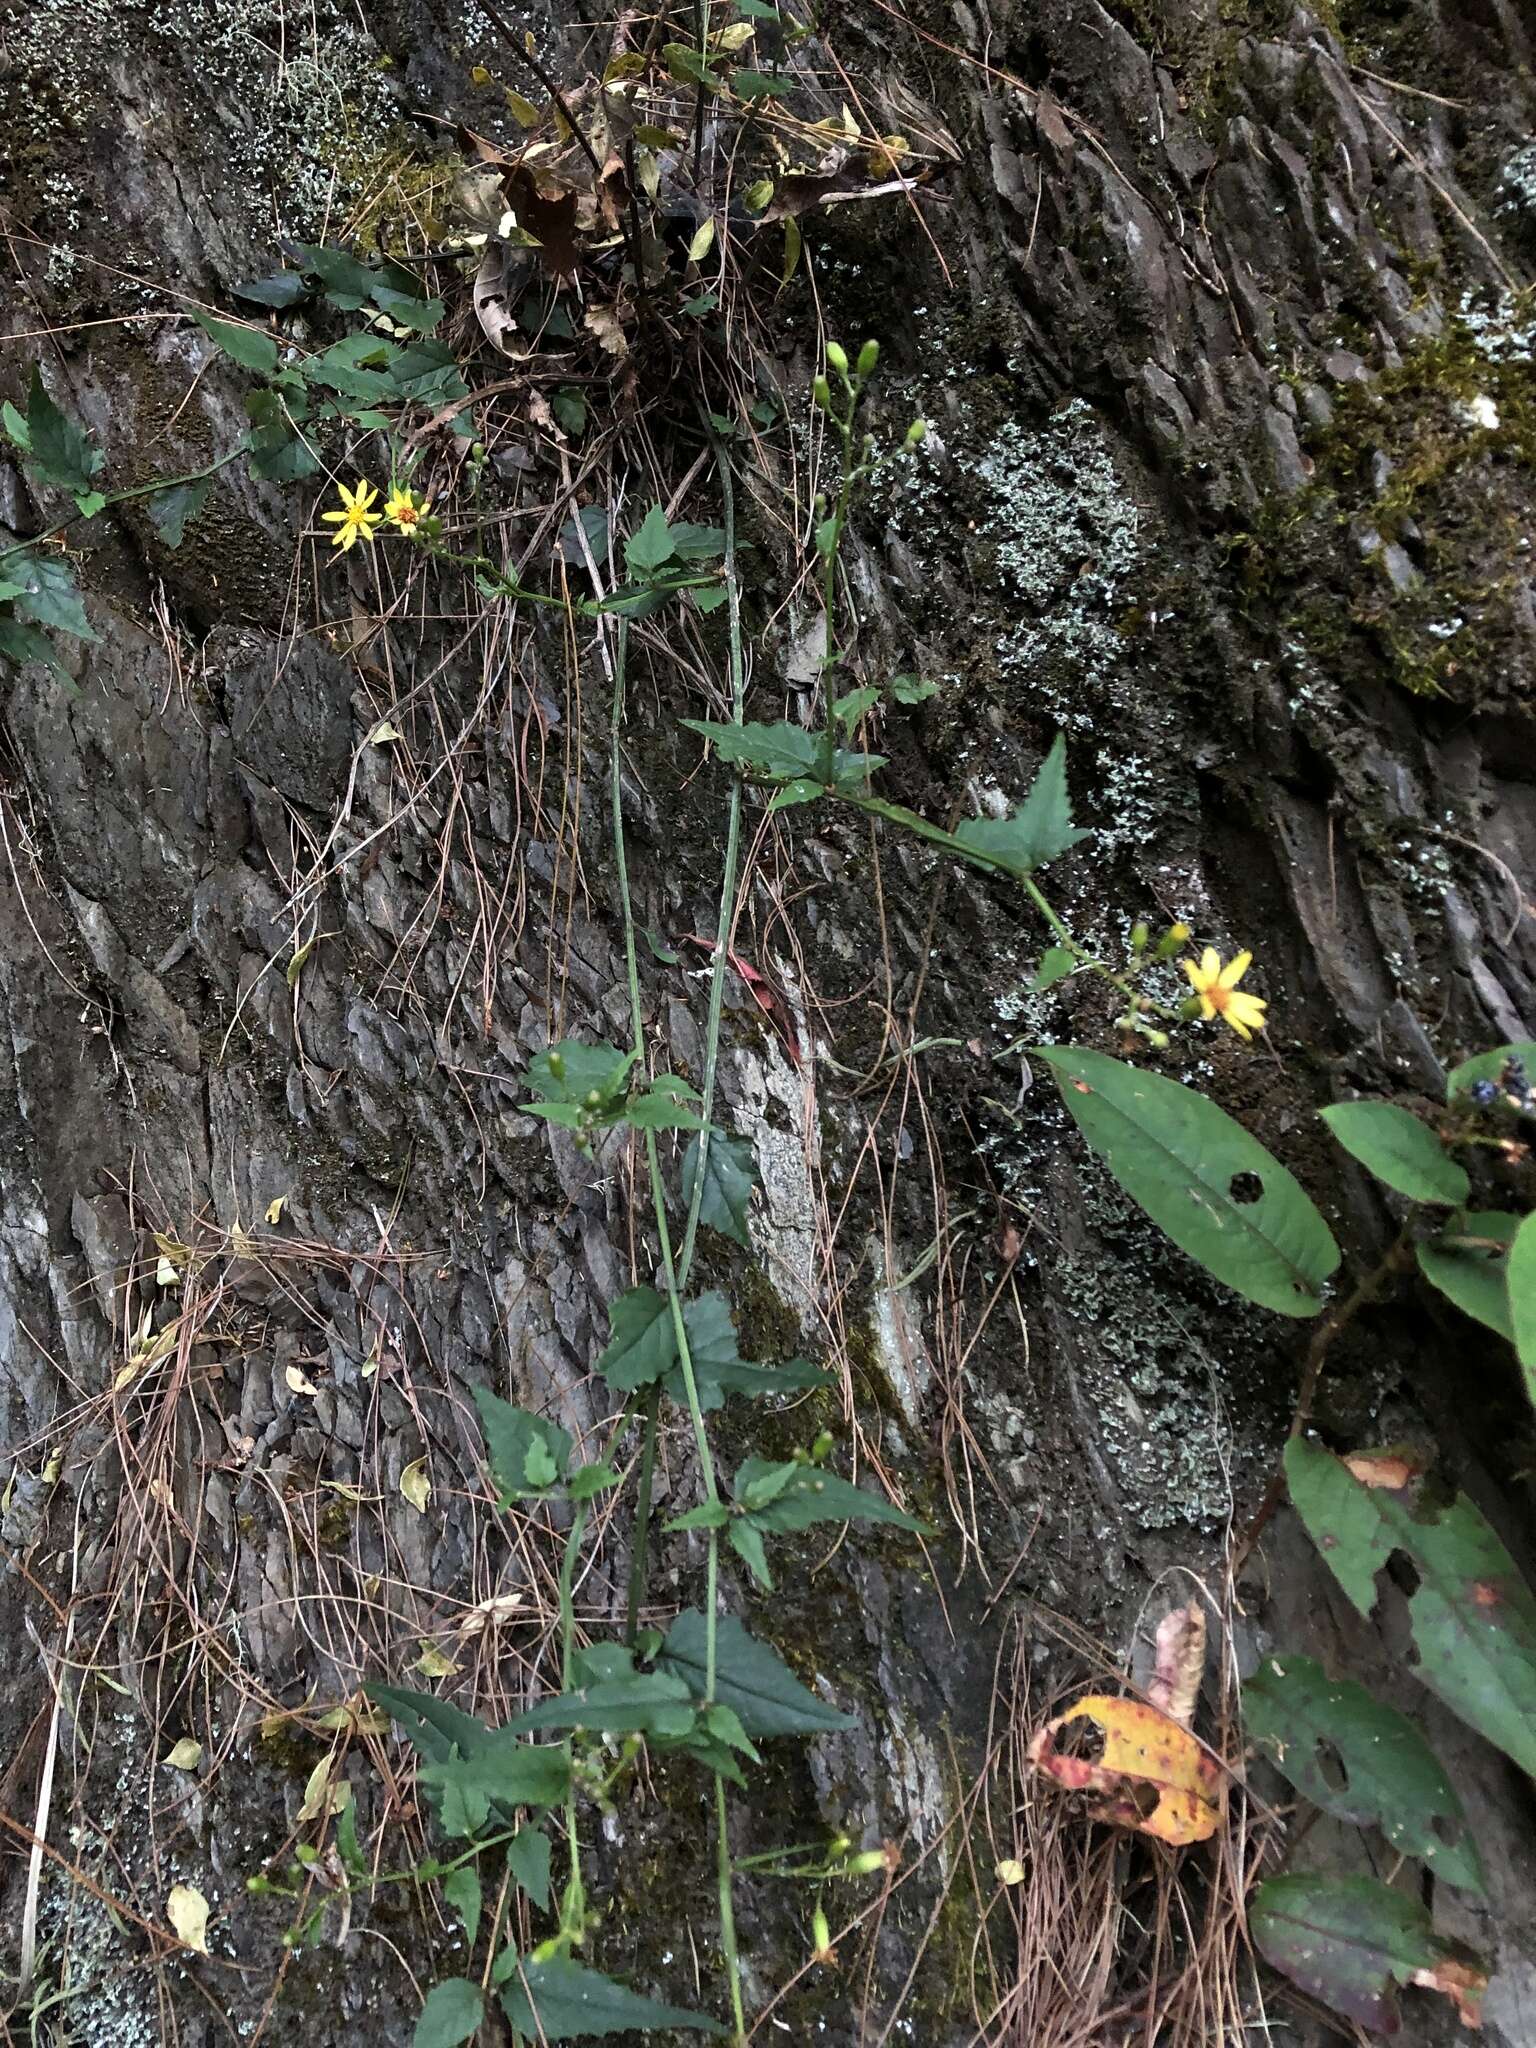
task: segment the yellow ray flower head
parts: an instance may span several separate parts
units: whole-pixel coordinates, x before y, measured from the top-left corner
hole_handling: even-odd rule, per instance
[[[1252,952],[1242,951],[1224,966],[1216,949],[1207,947],[1198,963],[1188,958],[1181,963],[1200,1004],[1201,1014],[1208,1021],[1220,1015],[1246,1041],[1251,1041],[1253,1033],[1266,1028],[1266,1001],[1236,987],[1252,963]]]
[[[414,492],[396,485],[392,489],[384,507],[384,517],[401,533],[412,537],[419,533],[420,523],[430,506],[430,498],[417,498]]]
[[[333,546],[343,551],[349,549],[360,536],[371,542],[383,515],[370,509],[379,495],[376,488],[361,479],[351,492],[344,484],[338,484],[338,493],[343,509],[328,511],[322,515],[325,522],[335,524],[338,530],[333,537]]]

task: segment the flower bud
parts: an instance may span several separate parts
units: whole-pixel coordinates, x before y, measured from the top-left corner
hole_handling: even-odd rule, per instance
[[[830,368],[841,375],[846,375],[849,367],[849,359],[843,347],[837,341],[829,341],[826,347],[826,359]]]
[[[1187,997],[1180,1006],[1179,1015],[1186,1020],[1192,1020],[1201,1016],[1201,1005],[1198,997]]]
[[[849,1859],[845,1867],[845,1875],[852,1876],[870,1874],[875,1871],[888,1868],[888,1859],[885,1849],[875,1849],[863,1852]]]
[[[863,344],[857,359],[857,373],[860,378],[867,378],[873,374],[879,358],[879,345],[877,341],[870,339]]]
[[[1159,1029],[1150,1029],[1145,1033],[1148,1043],[1157,1050],[1166,1050],[1170,1043],[1169,1034]]]
[[[584,1108],[595,1110],[601,1106],[602,1096],[598,1089],[594,1088],[588,1090],[584,1098]]]
[[[826,375],[818,374],[813,381],[812,391],[815,404],[824,411],[831,411],[831,391]]]
[[[927,432],[927,419],[920,418],[913,421],[905,433],[904,446],[909,450],[914,449],[925,439]]]
[[[1167,960],[1180,950],[1183,945],[1187,943],[1191,935],[1191,928],[1183,922],[1176,922],[1168,928],[1157,944],[1155,956],[1158,960]]]
[[[563,1078],[565,1070],[565,1063],[562,1054],[556,1050],[549,1053],[547,1064],[551,1076],[557,1080]]]
[[[818,1904],[813,1911],[811,1927],[814,1950],[814,1960],[821,1961],[829,1958],[832,1954],[830,1928],[823,1908]]]
[[[1146,950],[1150,936],[1149,928],[1144,921],[1138,921],[1133,925],[1130,935],[1130,948],[1133,954],[1140,955]]]
[[[814,1440],[811,1448],[810,1455],[813,1462],[820,1463],[829,1455],[834,1443],[834,1437],[830,1431],[824,1429]]]

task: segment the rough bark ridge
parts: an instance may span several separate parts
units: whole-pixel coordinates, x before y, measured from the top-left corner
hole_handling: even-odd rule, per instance
[[[547,1615],[550,1559],[503,1536],[482,1493],[468,1387],[483,1382],[585,1430],[602,1418],[603,1305],[649,1265],[618,1156],[591,1163],[516,1112],[526,1058],[556,1032],[621,1035],[627,1004],[603,812],[601,677],[571,688],[558,633],[377,619],[374,588],[293,559],[297,499],[233,470],[176,556],[127,516],[81,544],[94,627],[72,690],[34,669],[4,675],[0,1284],[6,1480],[0,1736],[7,1812],[30,1829],[54,1751],[50,1848],[40,1899],[41,1983],[68,1984],[53,2037],[101,2043],[409,2040],[419,1978],[454,1937],[396,1898],[274,1970],[284,1915],[242,1887],[287,1842],[325,1730],[268,1716],[328,1703],[446,1643],[467,1703],[502,1706],[552,1677],[548,1626],[471,1610],[502,1595]],[[1355,1250],[1386,1242],[1388,1217],[1324,1149],[1310,1111],[1348,1086],[1435,1096],[1450,1060],[1536,1027],[1525,885],[1536,843],[1530,532],[1536,435],[1534,36],[1515,0],[1341,0],[1316,14],[1264,0],[849,10],[831,49],[892,130],[926,108],[957,140],[956,161],[918,202],[842,206],[805,226],[830,332],[882,335],[891,421],[926,412],[937,430],[857,567],[867,655],[939,677],[941,696],[885,734],[892,794],[939,814],[1021,788],[1058,727],[1097,847],[1064,869],[1075,919],[1104,934],[1156,909],[1257,953],[1273,1000],[1275,1058],[1210,1043],[1201,1077],[1302,1175]],[[1166,1566],[1214,1567],[1225,1520],[1253,1506],[1284,1434],[1297,1364],[1292,1331],[1216,1296],[1089,1167],[1041,1085],[990,1060],[1015,1037],[1110,1039],[1097,1001],[1025,993],[1039,944],[1012,895],[888,844],[789,827],[756,865],[743,931],[812,1057],[793,1063],[742,985],[726,1023],[728,1107],[762,1156],[764,1288],[724,1245],[710,1256],[761,1356],[812,1343],[842,1369],[863,1450],[946,1529],[931,1562],[890,1541],[849,1542],[774,1621],[774,1633],[859,1728],[776,1760],[772,1798],[738,1814],[743,1854],[832,1825],[924,1860],[878,1923],[867,1973],[802,1978],[775,2018],[825,2041],[967,2042],[1012,1981],[1008,1938],[977,1989],[970,1873],[1016,1848],[998,1731],[1081,1671],[1088,1637],[1119,1655]],[[228,447],[243,429],[238,383],[176,309],[271,267],[279,228],[317,236],[361,191],[442,147],[438,115],[487,130],[499,115],[471,68],[505,60],[465,12],[425,0],[350,12],[216,0],[3,8],[9,395],[37,361],[129,478]],[[1497,1961],[1485,2040],[1512,2048],[1536,2035],[1531,1787],[1423,1697],[1282,1519],[1244,1586],[1236,1654],[1289,1643],[1411,1698],[1475,1816],[1491,1875],[1488,1909],[1437,1908]],[[1529,1565],[1529,1437],[1511,1375],[1422,1299],[1368,1316],[1340,1349],[1321,1420],[1346,1435],[1431,1441]],[[648,1798],[601,1827],[602,1965],[688,1999],[687,1938],[713,1953],[699,1788],[661,1776]],[[720,799],[675,720],[698,704],[659,662],[627,789],[641,922],[668,939],[713,931]],[[703,1003],[686,948],[644,964],[649,1025],[669,1066],[697,1064]],[[745,1902],[750,1993],[765,2001],[805,1957],[804,1902],[765,1887]],[[182,1879],[216,1904],[215,1963],[168,1958],[102,1894],[157,1924]],[[1022,1997],[988,2039],[1150,2040],[1145,2017],[1062,2022]],[[770,715],[806,681],[800,639],[770,619],[753,679]],[[531,21],[572,82],[600,67],[609,32],[570,13]],[[801,282],[772,314],[789,393],[803,390],[813,315]],[[580,1593],[593,1626],[612,1621],[627,1560],[616,1532]],[[1316,1829],[1309,1860],[1381,1870],[1380,1843]],[[0,461],[0,521],[26,535],[49,513]],[[367,1826],[385,1817],[385,1785],[360,1745],[347,1766]],[[886,1071],[885,1004],[938,1047]],[[169,1304],[156,1236],[209,1254]],[[769,493],[748,493],[749,538],[783,567]],[[654,1591],[691,1589],[698,1557],[676,1542]],[[181,1734],[205,1745],[199,1778],[157,1766]],[[8,1927],[27,1892],[25,1841],[5,1861]],[[1407,2015],[1415,2039],[1455,2031],[1425,1997]],[[683,1437],[668,1443],[663,1492],[692,1484]],[[429,1512],[401,1497],[401,1472],[426,1459]],[[366,743],[386,714],[406,743]]]

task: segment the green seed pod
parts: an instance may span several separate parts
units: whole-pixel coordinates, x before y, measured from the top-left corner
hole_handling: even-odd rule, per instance
[[[919,418],[911,423],[905,435],[904,446],[908,449],[914,449],[925,439],[927,432],[927,423],[925,419]]]
[[[826,1954],[831,1947],[830,1927],[822,1907],[818,1903],[813,1912],[811,1930],[815,1953],[818,1957]]]
[[[834,1437],[830,1431],[824,1429],[813,1441],[810,1454],[813,1462],[820,1463],[829,1455],[834,1443]]]
[[[1133,954],[1140,955],[1145,951],[1150,939],[1149,926],[1143,921],[1138,921],[1133,925],[1130,935],[1130,947]]]
[[[849,1859],[846,1866],[846,1875],[853,1876],[869,1874],[887,1868],[887,1858],[884,1850],[877,1849],[863,1852]]]
[[[551,1051],[548,1057],[548,1068],[552,1077],[556,1079],[564,1078],[565,1064],[562,1054],[558,1051]]]
[[[826,360],[831,369],[845,377],[849,368],[849,359],[843,347],[837,341],[829,341],[826,348]]]
[[[595,1088],[588,1090],[584,1098],[584,1108],[594,1110],[600,1107],[602,1099],[599,1089]]]
[[[1179,1015],[1186,1020],[1191,1021],[1201,1016],[1201,1005],[1198,997],[1190,996],[1180,1006]]]
[[[822,411],[831,411],[831,391],[826,375],[818,374],[814,380],[812,389],[814,402]]]
[[[1175,922],[1163,935],[1159,941],[1156,950],[1156,957],[1160,960],[1170,959],[1188,941],[1191,935],[1190,926],[1181,922]]]
[[[1168,1033],[1157,1029],[1147,1031],[1146,1036],[1149,1044],[1158,1051],[1167,1049],[1171,1041]]]
[[[880,351],[878,342],[870,338],[861,347],[857,361],[857,373],[860,378],[867,378],[872,375],[877,365]]]

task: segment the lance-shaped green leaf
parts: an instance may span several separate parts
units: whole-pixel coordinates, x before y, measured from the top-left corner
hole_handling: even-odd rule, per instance
[[[1465,1204],[1470,1190],[1465,1170],[1447,1154],[1437,1137],[1416,1117],[1398,1105],[1374,1100],[1336,1104],[1320,1111],[1336,1140],[1380,1181],[1413,1200],[1455,1207]]]
[[[1512,1342],[1514,1337],[1506,1280],[1507,1250],[1513,1241],[1521,1219],[1505,1212],[1473,1212],[1456,1219],[1436,1238],[1416,1246],[1416,1259],[1425,1278],[1464,1312]]]
[[[747,1225],[752,1191],[758,1180],[755,1152],[749,1140],[711,1127],[704,1159],[699,1207],[700,1221],[750,1250],[750,1238]],[[699,1177],[702,1137],[689,1142],[682,1164],[681,1180],[684,1203],[692,1205]]]
[[[723,2036],[727,2030],[711,2018],[635,1993],[613,1979],[564,1957],[521,1956],[508,1949],[497,1961],[493,1974],[499,1985],[503,2006],[515,2034],[533,2041],[554,2043],[672,2027]]]
[[[852,1718],[826,1706],[805,1688],[773,1650],[752,1638],[736,1618],[723,1615],[718,1621],[716,1698],[733,1709],[745,1734],[754,1740],[787,1734],[813,1733],[852,1725]],[[676,1619],[659,1653],[656,1666],[684,1680],[695,1697],[704,1697],[706,1677],[706,1621],[698,1610],[686,1610]]]
[[[1263,1955],[1310,1995],[1369,2029],[1390,2034],[1399,2030],[1396,1986],[1419,1983],[1453,1997],[1464,2019],[1476,2026],[1478,2003],[1487,1981],[1486,1970],[1434,1933],[1429,1914],[1420,1902],[1371,1879],[1296,1874],[1270,1878],[1257,1889],[1249,1916],[1249,1927]]]
[[[270,376],[277,368],[280,353],[278,341],[264,329],[221,320],[196,310],[192,318],[221,351],[242,367],[264,376]]]
[[[1506,1066],[1512,1062],[1530,1069],[1530,1078],[1536,1081],[1536,1041],[1519,1041],[1502,1045],[1471,1058],[1452,1069],[1447,1078],[1447,1099],[1452,1102],[1467,1094],[1474,1084],[1481,1081],[1499,1082]]]
[[[515,1407],[484,1388],[473,1389],[493,1477],[504,1498],[516,1499],[543,1492],[566,1478],[572,1447],[572,1437],[563,1428],[547,1419]]]
[[[636,1671],[632,1652],[623,1645],[609,1643],[594,1645],[573,1660],[572,1689],[537,1703],[507,1725],[515,1731],[586,1728],[606,1734],[639,1734],[676,1739],[689,1733],[696,1717],[694,1695],[687,1680],[673,1671]]]
[[[484,2015],[484,2001],[480,1986],[461,1977],[438,1982],[429,1993],[412,2037],[412,2048],[461,2048],[461,2044],[471,2041],[478,2032]]]
[[[1340,1263],[1339,1249],[1321,1215],[1291,1174],[1253,1137],[1204,1095],[1177,1082],[1095,1052],[1063,1047],[1041,1047],[1035,1054],[1055,1071],[1066,1108],[1122,1186],[1172,1239],[1223,1283],[1259,1304],[1298,1318],[1318,1314],[1322,1287]]]
[[[1532,1775],[1536,1775],[1536,1601],[1492,1527],[1464,1494],[1435,1514],[1416,1515],[1404,1493],[1359,1482],[1340,1459],[1300,1436],[1287,1443],[1285,1466],[1293,1503],[1328,1565],[1359,1612],[1368,1616],[1375,1603],[1377,1574],[1395,1551],[1405,1553],[1418,1575],[1418,1585],[1407,1601],[1416,1659],[1415,1674],[1460,1717]]]
[[[966,853],[981,854],[988,864],[999,866],[1016,875],[1027,875],[1054,859],[1091,834],[1073,825],[1066,775],[1065,737],[1059,733],[1024,801],[1004,819],[968,820],[956,826],[953,838]]]
[[[1262,1746],[1291,1783],[1317,1806],[1348,1823],[1377,1826],[1398,1851],[1422,1858],[1440,1878],[1473,1891],[1484,1888],[1480,1860],[1457,1795],[1423,1736],[1405,1716],[1352,1681],[1330,1679],[1321,1664],[1300,1654],[1282,1653],[1266,1658],[1243,1689],[1243,1717],[1247,1735]]]
[[[1506,1279],[1510,1317],[1514,1341],[1528,1396],[1536,1405],[1536,1212],[1522,1222],[1511,1245],[1506,1262]]]

